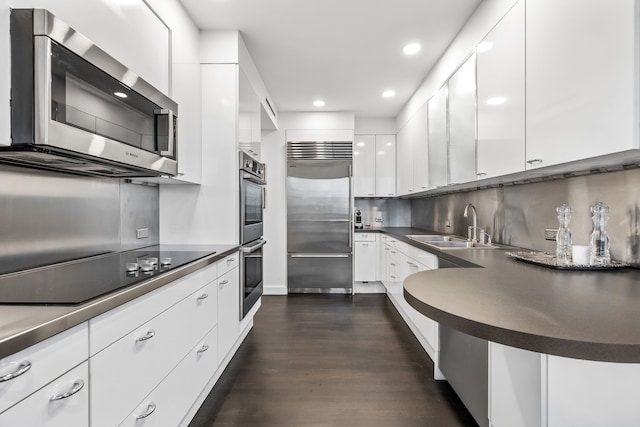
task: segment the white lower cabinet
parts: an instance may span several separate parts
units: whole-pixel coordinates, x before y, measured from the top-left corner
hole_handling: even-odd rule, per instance
[[[4,377],[8,375],[12,377],[0,383],[0,413],[49,383],[74,367],[87,360],[88,356],[88,329],[87,324],[83,323],[19,352],[0,360],[0,376]]]
[[[61,376],[0,415],[0,426],[15,427],[81,427],[89,425],[89,382],[88,363],[85,361],[65,374]],[[50,354],[55,357],[55,353],[64,355],[65,351],[54,351]]]
[[[143,425],[148,427],[157,426],[177,426],[181,424],[185,415],[185,408],[190,408],[217,368],[218,364],[217,351],[218,328],[214,327],[197,345],[191,349],[178,365],[158,387],[152,391],[132,413],[120,425],[133,427]]]
[[[218,358],[221,363],[224,360],[236,341],[239,333],[240,315],[239,299],[240,297],[239,270],[236,268],[226,273],[218,279],[218,324],[219,328],[218,337]]]
[[[417,272],[439,268],[437,256],[387,236],[383,236],[385,241],[380,248],[380,257],[385,263],[385,276],[382,280],[388,296],[425,350],[433,360],[435,370],[434,375],[437,379],[441,379],[438,366],[439,345],[438,330],[438,323],[414,309],[404,298],[404,292],[403,283],[406,277]]]
[[[379,251],[378,250],[377,235],[374,233],[355,233],[354,238],[354,282],[374,282],[378,280],[378,266],[377,268]]]
[[[215,317],[217,306],[215,284],[210,284],[197,291],[107,348],[90,359],[92,378],[91,388],[92,394],[91,410],[93,427],[118,425],[136,405],[140,401],[174,368],[184,355],[185,349],[191,348],[215,323]]]

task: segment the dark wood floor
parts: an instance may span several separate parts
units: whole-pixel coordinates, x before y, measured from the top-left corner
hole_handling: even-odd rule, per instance
[[[325,295],[264,296],[252,330],[216,386],[191,423],[190,427],[224,426],[229,427],[307,426],[311,427],[366,426],[402,427],[417,426],[473,426],[477,425],[447,383],[432,379],[433,364],[384,294],[347,296]]]

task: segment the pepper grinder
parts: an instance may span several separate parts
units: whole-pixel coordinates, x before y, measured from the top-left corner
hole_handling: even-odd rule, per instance
[[[610,208],[601,202],[597,202],[591,209],[593,224],[594,227],[590,237],[591,255],[591,265],[604,265],[609,264],[611,260],[610,255],[610,240],[605,227],[609,217]]]
[[[565,202],[562,205],[556,208],[557,216],[559,223],[559,227],[556,234],[556,257],[558,265],[567,265],[571,263],[572,239],[569,225],[571,218],[571,209]]]

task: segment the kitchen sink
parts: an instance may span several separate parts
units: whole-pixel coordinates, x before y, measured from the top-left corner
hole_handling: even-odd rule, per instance
[[[407,238],[416,241],[425,245],[435,247],[439,249],[493,249],[497,247],[495,245],[473,242],[461,237],[444,235],[406,235]]]

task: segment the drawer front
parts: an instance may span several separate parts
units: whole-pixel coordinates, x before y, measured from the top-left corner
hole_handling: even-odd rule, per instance
[[[0,360],[0,376],[5,376],[12,373],[16,376],[0,383],[0,413],[47,384],[73,367],[88,359],[88,329],[87,324],[83,323],[15,354]],[[19,374],[20,370],[25,373]]]
[[[419,249],[415,247],[410,247],[410,252],[408,255],[412,258],[417,262],[424,265],[429,269],[438,269],[438,260],[437,256],[429,252]]]
[[[186,356],[161,384],[143,400],[141,404],[125,419],[121,426],[137,427],[141,425],[141,416],[147,415],[144,419],[144,427],[163,426],[178,426],[189,409],[217,370],[218,363],[216,347],[218,328],[214,327],[196,346],[192,348]]]
[[[0,415],[0,425],[10,427],[56,427],[89,426],[89,385],[88,364],[86,361],[64,375],[56,379],[38,391]],[[56,354],[52,349],[52,354]]]
[[[218,265],[218,277],[219,277],[225,274],[229,271],[239,266],[239,251],[226,257],[222,260],[218,261],[217,265]]]
[[[188,350],[196,344],[217,322],[217,283],[215,281],[194,293],[90,359],[90,365],[92,378],[91,389],[92,394],[91,407],[92,427],[110,427],[119,424],[145,396],[158,385],[163,378],[175,367]]]
[[[376,234],[374,233],[362,233],[358,232],[360,233],[354,233],[354,241],[359,242],[375,242],[376,240]]]
[[[155,317],[192,293],[215,280],[217,276],[217,263],[190,274],[152,292],[94,318],[89,321],[90,331],[90,355],[94,355],[119,339],[142,325],[150,319]]]

